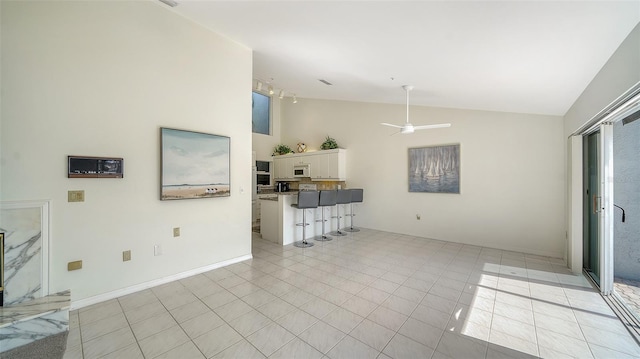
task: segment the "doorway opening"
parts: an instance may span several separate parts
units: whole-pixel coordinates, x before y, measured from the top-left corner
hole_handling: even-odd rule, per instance
[[[640,338],[640,120],[640,89],[627,101],[612,109],[588,130],[582,132],[582,155],[583,159],[582,174],[583,188],[582,192],[583,224],[582,262],[584,272],[598,288],[603,296],[636,338]]]

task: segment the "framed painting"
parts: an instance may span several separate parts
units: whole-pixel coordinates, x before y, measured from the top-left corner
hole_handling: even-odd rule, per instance
[[[167,128],[161,128],[161,200],[195,199],[202,198],[225,197],[230,196],[230,138],[225,136],[189,131]]]
[[[409,148],[408,153],[409,165],[408,178],[409,192],[444,193],[460,193],[460,144],[454,144],[452,145],[444,145],[415,148]]]

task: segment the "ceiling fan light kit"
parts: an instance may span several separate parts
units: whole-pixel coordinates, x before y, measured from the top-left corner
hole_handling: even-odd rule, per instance
[[[452,125],[449,123],[438,124],[428,125],[420,125],[416,126],[412,125],[409,121],[409,92],[415,87],[409,85],[402,86],[406,93],[406,122],[403,126],[387,123],[380,123],[383,125],[392,127],[399,128],[401,134],[411,134],[418,130],[428,129],[443,128],[449,127]]]

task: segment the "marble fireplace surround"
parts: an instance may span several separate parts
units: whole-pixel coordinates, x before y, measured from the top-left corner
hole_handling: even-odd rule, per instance
[[[4,307],[0,307],[0,353],[25,345],[48,336],[68,331],[70,296],[70,291],[52,294],[49,293],[49,233],[50,201],[13,201],[11,202],[0,202],[0,231],[5,233],[4,274]]]

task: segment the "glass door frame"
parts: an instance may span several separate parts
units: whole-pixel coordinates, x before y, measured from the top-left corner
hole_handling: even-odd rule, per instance
[[[613,182],[614,178],[613,171],[613,124],[609,122],[605,122],[600,125],[601,140],[599,153],[600,159],[600,186],[599,190],[601,198],[600,205],[599,227],[600,251],[600,290],[603,295],[610,295],[613,289],[614,277],[614,249],[613,245],[614,235],[614,224],[613,222],[614,210],[613,202],[614,198]]]
[[[600,140],[598,145],[599,179],[599,194],[600,194],[598,223],[599,227],[598,241],[599,245],[599,259],[600,269],[598,286],[602,294],[606,296],[613,292],[614,274],[614,189],[613,182],[614,178],[613,141],[613,123],[621,120],[626,116],[639,110],[640,106],[640,83],[631,91],[631,95],[621,96],[625,99],[620,101],[616,106],[609,108],[601,118],[588,128],[578,131],[585,142],[588,135],[600,131]],[[583,158],[583,166],[586,164]],[[583,238],[587,234],[583,233]]]
[[[590,192],[585,198],[583,216],[591,216],[591,211],[597,213],[597,233],[591,233],[590,226],[584,226],[583,241],[587,242],[583,248],[583,257],[587,263],[583,263],[584,272],[590,276],[603,295],[609,295],[613,289],[613,219],[613,125],[607,121],[583,134],[584,147],[583,156],[584,173],[583,194],[589,189],[589,180],[588,163],[590,156],[589,140],[592,135],[598,133],[596,146],[597,150],[596,159],[597,181],[596,185],[598,189],[597,193]],[[597,273],[589,271],[586,267],[594,253],[586,252],[592,248],[593,239],[588,236],[596,234],[597,265],[596,269]]]

